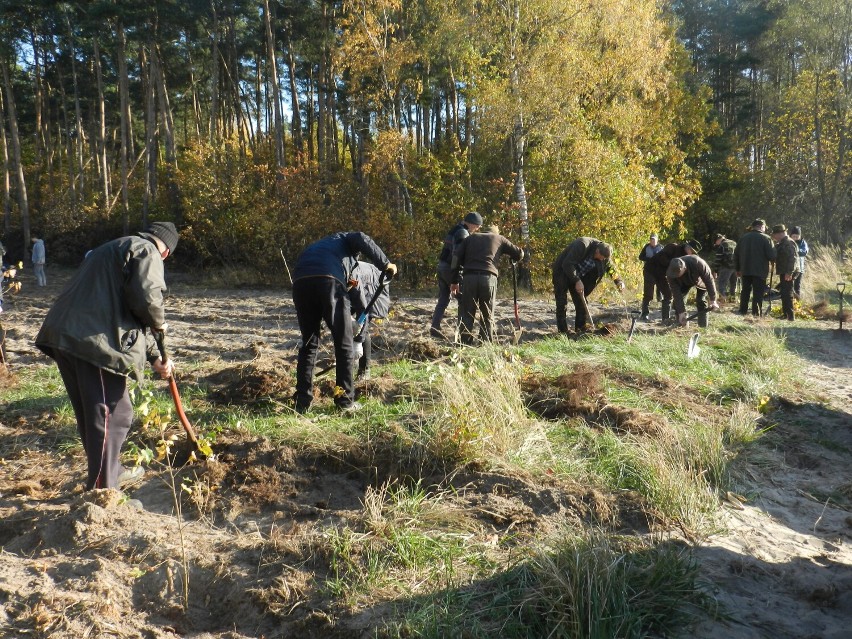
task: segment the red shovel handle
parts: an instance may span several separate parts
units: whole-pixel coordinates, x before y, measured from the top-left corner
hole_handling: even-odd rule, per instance
[[[186,433],[189,440],[198,448],[198,441],[194,431],[184,411],[176,382],[173,375],[168,376],[169,387],[179,420]],[[152,329],[153,334],[163,362],[169,361],[165,347],[165,330],[160,330]]]

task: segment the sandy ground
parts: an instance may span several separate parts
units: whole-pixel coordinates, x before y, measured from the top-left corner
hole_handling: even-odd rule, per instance
[[[312,553],[312,538],[326,526],[357,520],[365,495],[379,478],[352,471],[363,459],[304,454],[234,430],[218,439],[216,469],[196,463],[179,472],[176,486],[187,480],[194,494],[183,501],[184,517],[175,517],[174,484],[167,471],[150,469],[142,482],[126,491],[146,505],[141,512],[119,502],[115,491],[82,492],[83,459],[68,418],[59,426],[54,412],[39,413],[26,405],[12,405],[3,400],[0,430],[0,636],[196,638],[301,637],[371,637],[386,607],[382,602],[346,609],[330,607],[317,591],[315,581],[330,569],[328,562]],[[709,590],[719,602],[722,618],[702,622],[691,633],[698,638],[852,637],[852,341],[829,322],[774,323],[779,335],[806,363],[795,375],[822,395],[817,403],[793,397],[774,398],[773,427],[755,453],[738,463],[739,496],[723,504],[725,528],[695,549]],[[168,312],[175,360],[199,363],[178,378],[182,386],[202,381],[221,390],[227,400],[251,404],[253,391],[285,394],[274,372],[292,368],[297,341],[294,311],[287,291],[201,288],[182,276],[173,276]],[[472,471],[456,478],[453,506],[472,515],[474,536],[486,540],[508,528],[522,536],[571,518],[581,521],[613,505],[574,486]],[[34,334],[67,273],[49,273],[50,286],[39,290],[24,275],[24,289],[2,317],[11,369],[52,365],[31,345]],[[374,339],[378,357],[441,357],[443,350],[426,336],[433,299],[396,296],[393,317]],[[522,300],[523,339],[538,339],[554,333],[550,300]],[[512,304],[502,301],[497,308],[500,340],[511,341]],[[398,393],[395,380],[380,378],[359,386],[359,392]],[[260,378],[238,389],[232,372],[250,368]],[[593,305],[592,313],[627,327],[623,309],[612,313]],[[189,565],[190,609],[183,611],[183,565]],[[61,405],[62,388],[44,390]],[[623,520],[628,521],[630,505],[621,504]]]

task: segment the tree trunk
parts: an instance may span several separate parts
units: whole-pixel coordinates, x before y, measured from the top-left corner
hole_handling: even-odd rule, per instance
[[[6,107],[17,179],[18,200],[24,237],[23,238],[23,254],[26,255],[30,245],[30,229],[29,208],[25,177],[23,169],[20,139],[14,97],[10,80],[8,60],[1,60],[0,65],[2,69],[3,80],[6,96]]]
[[[76,160],[76,173],[74,182],[79,184],[79,198],[75,202],[74,206],[76,207],[76,202],[84,197],[85,193],[85,180],[83,156],[84,154],[84,145],[82,115],[79,90],[78,79],[76,68],[76,56],[74,50],[74,44],[73,33],[67,12],[65,15],[68,34],[69,54],[71,61],[72,80],[74,97],[76,130],[73,133],[75,142]]]
[[[41,175],[43,159],[45,157],[46,145],[44,135],[44,114],[43,110],[45,102],[43,98],[41,53],[35,31],[31,30],[31,44],[34,64],[33,69],[33,79],[35,118],[34,143],[35,158],[33,163],[35,168],[32,178],[32,206],[35,211],[40,210],[41,196]]]
[[[118,47],[117,58],[119,74],[120,117],[120,138],[121,142],[120,155],[121,188],[122,208],[122,227],[124,236],[129,234],[129,203],[128,170],[130,118],[128,73],[126,55],[126,37],[123,24],[120,19],[116,26],[116,30],[118,38]]]
[[[0,90],[0,138],[2,138],[3,152],[3,208],[4,232],[7,236],[11,228],[11,194],[10,171],[8,147],[8,142],[6,134],[6,129],[4,124],[6,120],[5,115],[3,92]]]
[[[177,170],[177,158],[174,131],[174,123],[167,91],[164,72],[161,62],[161,58],[158,45],[152,43],[151,54],[153,79],[155,83],[159,100],[160,120],[164,136],[165,146],[165,184],[169,198],[170,209],[174,212],[176,224],[181,224],[183,220],[183,211],[180,199],[180,190],[175,178],[175,174]]]
[[[98,150],[97,152],[102,182],[102,192],[103,202],[102,207],[104,212],[108,211],[110,200],[110,189],[109,166],[107,155],[106,136],[106,127],[105,104],[99,46],[97,38],[93,38],[93,61],[95,72],[97,89],[98,109],[98,134],[97,138]]]
[[[148,70],[147,74],[143,74],[143,85],[146,98],[146,173],[142,212],[142,227],[147,228],[152,205],[156,197],[157,185],[157,167],[158,153],[155,100],[155,88],[153,78],[153,62],[146,59],[144,47],[141,51],[140,67]]]
[[[269,0],[264,0],[264,7],[268,62],[273,102],[273,131],[276,165],[278,169],[285,167],[284,148],[284,142],[282,132],[282,125],[279,84],[275,51],[275,45],[273,37],[272,18],[270,14]]]
[[[209,127],[209,142],[211,146],[215,145],[219,138],[218,122],[219,120],[219,72],[220,66],[218,40],[218,17],[215,6],[215,0],[211,4],[213,19],[211,62],[212,66],[211,73],[211,103]]]
[[[294,147],[297,158],[297,163],[301,163],[304,152],[304,147],[302,133],[302,124],[301,111],[297,86],[296,81],[296,68],[292,48],[292,44],[290,36],[290,26],[285,31],[287,39],[287,58],[291,100],[292,121],[291,122],[291,133]]]

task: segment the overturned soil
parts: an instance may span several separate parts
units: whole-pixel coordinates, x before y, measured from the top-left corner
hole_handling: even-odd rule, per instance
[[[637,494],[606,494],[555,478],[465,467],[449,476],[414,459],[400,448],[400,433],[379,431],[365,447],[341,435],[331,444],[295,448],[249,432],[238,423],[216,434],[214,460],[200,460],[175,469],[152,462],[141,480],[124,490],[145,507],[138,511],[116,491],[83,491],[84,461],[61,387],[45,389],[51,409],[3,400],[0,415],[0,626],[3,636],[175,638],[373,637],[401,603],[376,596],[357,602],[334,600],[323,585],[340,570],[328,550],[329,529],[365,530],[365,505],[384,485],[415,480],[442,496],[443,516],[464,522],[471,543],[491,547],[498,560],[507,543],[518,545],[571,522],[604,525],[612,531],[644,534],[667,526]],[[695,547],[709,591],[721,604],[722,615],[690,631],[698,637],[844,637],[852,620],[852,415],[852,343],[827,320],[782,327],[788,344],[805,359],[805,370],[792,372],[817,384],[824,396],[818,403],[775,397],[771,428],[756,459],[743,466],[736,496],[722,504],[726,530]],[[221,404],[240,408],[248,419],[261,410],[290,415],[298,334],[289,291],[202,288],[174,275],[168,302],[171,350],[180,368],[178,378],[188,413],[200,419]],[[605,403],[602,376],[659,397],[680,393],[687,409],[711,412],[713,408],[675,385],[651,385],[615,370],[581,367],[555,378],[525,377],[520,385],[527,407],[543,419],[582,418],[593,425],[639,436],[653,436],[666,428],[665,418]],[[433,298],[394,295],[393,315],[374,330],[374,359],[379,364],[396,359],[444,361],[453,355],[451,320],[445,319],[443,343],[428,337]],[[68,273],[49,273],[52,282],[41,290],[28,280],[2,317],[10,372],[0,367],[0,383],[4,389],[18,383],[15,371],[52,364],[33,347],[32,338]],[[555,335],[551,300],[521,299],[522,341],[548,339]],[[571,335],[573,339],[609,338],[628,332],[631,321],[625,310],[592,306],[599,336]],[[409,393],[404,382],[375,372],[371,379],[357,382],[357,393],[393,400]],[[318,415],[296,418],[318,429],[334,392],[334,370],[316,380]],[[498,340],[508,345],[518,337],[511,302],[503,299],[496,309]],[[136,430],[131,439],[139,446],[155,446],[160,435]],[[318,371],[334,362],[329,338],[323,340]],[[186,445],[179,427],[174,427],[174,451]],[[639,324],[637,330],[659,330],[657,324]]]

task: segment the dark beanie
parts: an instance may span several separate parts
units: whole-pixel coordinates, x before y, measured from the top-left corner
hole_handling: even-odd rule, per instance
[[[170,222],[164,222],[158,221],[150,224],[146,230],[138,235],[150,239],[154,236],[162,241],[169,250],[169,254],[173,254],[177,246],[179,239],[179,235],[174,224]]]
[[[475,225],[480,226],[483,224],[483,218],[478,212],[472,211],[467,214],[464,219],[464,222]]]

